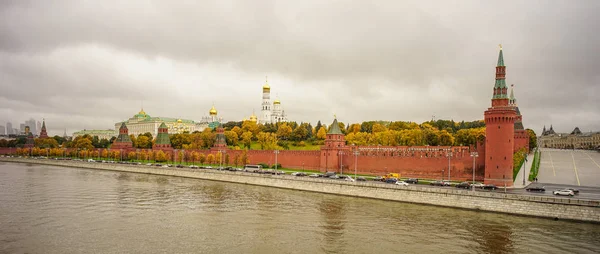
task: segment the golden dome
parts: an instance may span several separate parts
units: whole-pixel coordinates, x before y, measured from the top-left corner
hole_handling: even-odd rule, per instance
[[[209,112],[210,115],[217,115],[217,111],[214,106],[215,105],[213,105]]]
[[[255,122],[257,121],[257,117],[254,113],[253,111],[253,113],[250,117],[250,121]]]
[[[178,123],[182,123],[182,119],[178,119],[177,122]]]
[[[274,104],[280,104],[280,100],[278,99],[277,98],[274,102]]]
[[[263,92],[269,92],[270,90],[270,86],[269,86],[267,78],[265,80],[265,84],[263,86]]]

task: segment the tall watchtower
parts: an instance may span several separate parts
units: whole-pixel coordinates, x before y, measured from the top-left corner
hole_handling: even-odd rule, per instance
[[[502,47],[500,46],[499,56],[496,68],[496,75],[491,106],[485,113],[486,134],[485,155],[485,171],[484,182],[488,184],[495,184],[499,186],[513,186],[513,162],[514,140],[515,132],[514,125],[517,115],[514,107],[509,103],[508,90],[505,79],[506,71],[506,67],[504,63]]]
[[[342,161],[341,160],[342,153],[347,152],[348,148],[345,141],[345,136],[341,130],[338,123],[337,118],[335,118],[329,129],[326,135],[324,145],[321,149],[321,168],[326,171],[337,172],[339,173]]]

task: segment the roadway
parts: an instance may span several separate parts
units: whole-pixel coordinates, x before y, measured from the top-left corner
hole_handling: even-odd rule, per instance
[[[595,151],[579,150],[547,149],[545,147],[542,151],[540,166],[538,174],[538,183],[542,183],[548,185],[552,184],[574,186],[577,188],[588,187],[595,187],[600,189],[600,153]]]

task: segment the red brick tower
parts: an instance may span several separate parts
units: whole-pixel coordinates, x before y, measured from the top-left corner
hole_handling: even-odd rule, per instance
[[[168,132],[168,128],[164,122],[159,126],[158,131],[158,133],[156,139],[156,140],[152,148],[154,150],[159,150],[172,152],[173,150],[170,140]]]
[[[213,145],[214,150],[223,150],[227,148],[226,138],[224,134],[224,128],[222,124],[218,124],[220,125],[216,128],[216,138],[214,146]]]
[[[492,107],[485,111],[486,136],[485,153],[485,171],[484,182],[487,184],[494,184],[498,186],[513,186],[513,161],[514,139],[515,134],[514,125],[516,118],[516,112],[514,107],[509,104],[508,89],[505,81],[506,67],[504,64],[502,48],[501,45],[496,70],[496,76],[495,85],[493,89]]]
[[[125,124],[124,121],[119,129],[119,136],[114,141],[110,148],[113,149],[122,149],[126,151],[133,148],[131,139],[130,138],[128,133],[128,129]]]
[[[517,100],[514,95],[514,85],[515,84],[511,85],[511,89],[509,101],[509,105],[510,105],[514,108],[516,112],[516,116],[514,126],[515,133],[514,144],[514,152],[516,152],[523,148],[524,148],[526,153],[530,152],[529,151],[529,134],[524,128],[522,121],[522,116],[518,107]]]
[[[348,148],[345,141],[345,136],[340,129],[338,122],[335,117],[326,136],[324,145],[321,149],[321,158],[320,166],[322,170],[331,172],[335,172],[340,173],[340,156],[341,158],[340,152],[346,152]]]
[[[41,129],[41,131],[39,137],[40,138],[48,138],[48,137],[45,124],[45,120],[44,118],[43,123]]]

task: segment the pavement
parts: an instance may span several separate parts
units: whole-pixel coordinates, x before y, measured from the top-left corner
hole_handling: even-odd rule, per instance
[[[527,156],[527,160],[522,167],[513,184],[513,188],[523,188],[527,186],[531,183],[528,179],[532,164],[534,156],[533,152]],[[525,181],[522,180],[525,179]]]
[[[596,151],[582,150],[554,149],[543,148],[538,176],[538,183],[574,186],[581,187],[595,187],[600,189],[600,153]]]

